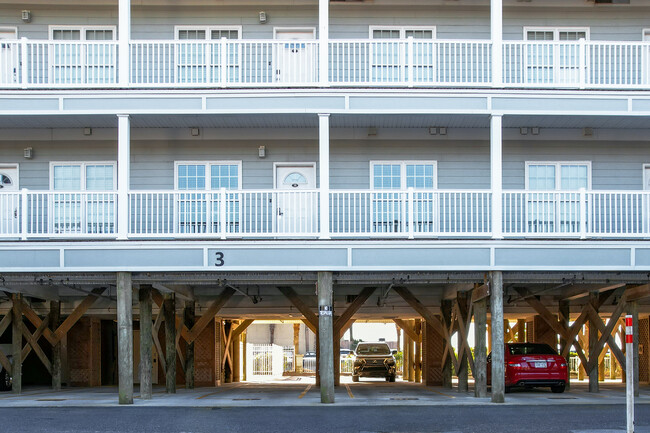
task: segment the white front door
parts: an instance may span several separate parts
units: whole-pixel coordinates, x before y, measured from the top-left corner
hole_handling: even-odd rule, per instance
[[[12,234],[19,233],[19,205],[20,197],[18,191],[18,170],[17,166],[0,166],[0,236],[7,234]]]
[[[315,39],[315,29],[275,29],[275,39],[287,41],[284,43],[274,45],[274,69],[276,82],[301,84],[315,82],[316,73],[317,57],[314,44],[307,42]]]
[[[16,40],[17,36],[16,31],[12,29],[0,29],[0,84],[11,84],[17,82],[18,58],[18,47],[13,44],[2,42],[6,40]]]
[[[643,229],[645,233],[650,233],[650,164],[645,164],[643,168],[643,190],[649,194],[643,196]]]
[[[318,194],[316,190],[316,173],[315,164],[291,165],[277,164],[276,169],[276,217],[277,232],[292,234],[314,233],[318,232],[317,221],[317,212]]]

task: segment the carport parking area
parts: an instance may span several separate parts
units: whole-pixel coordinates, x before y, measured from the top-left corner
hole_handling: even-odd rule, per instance
[[[315,386],[313,378],[286,378],[278,380],[263,382],[246,382],[226,384],[218,388],[197,388],[193,390],[179,389],[176,394],[166,394],[163,386],[154,388],[155,399],[144,400],[135,395],[134,406],[165,407],[280,407],[320,405],[320,389]],[[387,383],[378,379],[367,379],[357,383],[348,382],[347,377],[336,390],[336,406],[402,406],[406,405],[429,406],[453,406],[490,404],[490,398],[476,399],[470,386],[470,392],[459,392],[455,389],[427,386],[406,382]],[[41,407],[114,406],[118,404],[114,397],[117,390],[113,387],[96,387],[92,388],[69,388],[56,392],[43,388],[27,388],[22,395],[0,394],[0,404],[4,407]],[[570,391],[560,394],[554,394],[547,389],[515,390],[508,395],[506,405],[548,405],[625,404],[625,385],[618,383],[603,383],[598,394],[588,392],[588,383],[573,383]],[[650,405],[650,386],[642,386],[636,404]]]

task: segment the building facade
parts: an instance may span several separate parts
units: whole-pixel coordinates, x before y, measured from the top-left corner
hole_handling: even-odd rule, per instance
[[[123,287],[150,287],[161,293],[160,306],[170,298],[197,304],[197,318],[204,311],[232,320],[254,317],[276,319],[320,305],[318,320],[333,320],[335,333],[353,319],[336,313],[349,307],[368,318],[428,317],[391,290],[405,285],[444,325],[444,301],[491,283],[490,298],[505,290],[505,306],[491,300],[492,329],[504,318],[540,314],[526,299],[536,293],[547,308],[571,301],[565,324],[553,329],[562,337],[592,295],[625,296],[647,328],[650,254],[650,145],[647,138],[650,102],[650,1],[520,0],[324,0],[176,1],[94,0],[26,3],[0,0],[0,272],[9,295],[63,303],[64,313],[74,312],[75,302],[99,288],[107,288],[87,314],[109,318],[111,305],[133,318]],[[431,383],[444,381],[443,332],[438,332],[439,348],[430,331],[422,349]],[[355,306],[360,289],[376,287],[377,306]],[[314,283],[324,275],[334,293],[316,303]],[[610,318],[619,310],[609,297],[599,305]],[[216,310],[210,308],[224,289],[234,291]],[[16,300],[6,300],[0,312],[16,314]],[[195,339],[191,321],[186,323],[188,345]],[[45,314],[46,304],[34,302],[33,312]],[[217,366],[205,382],[218,382]]]

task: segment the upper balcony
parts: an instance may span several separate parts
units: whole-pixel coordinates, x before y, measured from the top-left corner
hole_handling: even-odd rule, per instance
[[[0,47],[0,88],[37,89],[168,88],[206,88],[369,87],[436,87],[477,88],[481,87],[599,89],[650,89],[650,42],[566,41],[504,41],[502,47],[502,82],[493,79],[493,43],[488,40],[426,40],[409,38],[385,40],[341,39],[328,41],[327,77],[321,77],[319,64],[321,44],[318,40],[241,40],[224,39],[213,41],[159,40],[132,40],[129,45],[128,81],[120,80],[120,44],[116,41],[64,41],[20,39],[3,41]]]

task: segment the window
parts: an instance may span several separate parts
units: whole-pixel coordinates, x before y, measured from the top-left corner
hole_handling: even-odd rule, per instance
[[[241,161],[216,161],[214,162],[179,162],[175,163],[176,190],[187,191],[178,195],[178,212],[177,216],[178,228],[181,233],[217,233],[221,231],[219,224],[221,207],[219,194],[209,194],[209,191],[224,189],[235,190],[241,189]],[[234,193],[226,193],[226,230],[232,233],[238,230],[240,209],[238,195]]]
[[[580,206],[580,194],[578,190],[591,188],[591,168],[589,162],[526,162],[526,189],[530,191],[540,191],[539,193],[527,193],[527,218],[530,232],[553,233],[551,232],[575,233],[579,232]]]
[[[50,46],[49,58],[51,74],[50,81],[59,84],[91,83],[96,84],[116,83],[116,64],[117,60],[116,43],[102,43],[102,41],[114,41],[116,33],[114,26],[95,26],[91,27],[77,26],[50,26],[50,40],[64,42],[59,44],[54,44]],[[74,43],[74,41],[86,42],[88,43]]]
[[[408,206],[406,202],[407,196],[403,191],[409,188],[415,189],[414,195],[413,220],[415,226],[414,230],[418,232],[434,232],[434,219],[436,203],[434,192],[426,191],[436,188],[436,171],[437,163],[433,161],[374,161],[370,163],[371,169],[371,189],[376,190],[386,190],[382,192],[376,192],[372,194],[373,205],[372,209],[373,227],[376,232],[393,232],[403,230],[408,230]]]
[[[413,61],[414,65],[413,78],[416,82],[435,79],[434,72],[435,47],[432,42],[436,36],[436,27],[420,27],[370,26],[370,38],[376,41],[371,44],[372,74],[372,80],[376,82],[396,82],[408,80],[408,72],[406,62],[408,55],[408,46],[402,42],[394,41],[411,37],[415,40],[413,46]]]
[[[578,41],[582,39],[589,40],[589,28],[524,28],[524,36],[527,41],[534,41],[539,43],[528,44],[526,56],[527,62],[527,82],[532,83],[574,84],[579,82],[580,76],[580,64],[586,60],[580,58],[580,50]],[[543,42],[563,41],[561,44],[543,43]]]
[[[222,45],[216,44],[202,44],[195,41],[219,41],[223,39],[233,40],[241,38],[241,26],[176,26],[175,31],[175,38],[179,41],[187,41],[179,44],[176,60],[177,68],[177,81],[183,83],[217,83],[224,79],[230,82],[239,82],[239,60],[241,56],[241,46],[232,43],[226,47],[224,53]],[[222,57],[226,55],[226,76],[222,77]]]
[[[54,233],[114,233],[115,209],[115,201],[114,194],[108,192],[116,190],[116,166],[114,162],[57,162],[50,165],[50,186],[51,190],[60,192],[52,195],[48,205],[49,222]]]

